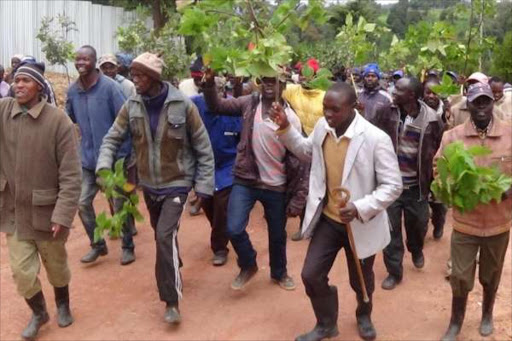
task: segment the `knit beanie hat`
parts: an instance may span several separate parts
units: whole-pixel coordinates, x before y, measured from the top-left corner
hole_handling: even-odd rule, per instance
[[[380,69],[377,63],[371,63],[369,64],[368,64],[364,67],[363,76],[364,77],[370,73],[374,73],[380,80]]]
[[[145,52],[134,59],[131,65],[131,68],[136,68],[147,74],[151,77],[155,79],[160,80],[163,68],[165,65],[162,59],[158,55],[147,52]]]
[[[15,74],[15,77],[19,75],[23,75],[29,77],[35,81],[37,83],[44,89],[46,88],[46,85],[42,70],[36,65],[38,64],[25,64],[18,68]]]

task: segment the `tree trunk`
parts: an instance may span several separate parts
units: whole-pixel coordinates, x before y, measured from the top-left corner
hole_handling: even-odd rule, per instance
[[[154,24],[153,28],[157,31],[159,31],[164,26],[167,20],[167,18],[166,14],[162,5],[162,0],[152,0],[152,5],[151,3],[152,11],[152,16]],[[175,6],[175,1],[173,0],[171,1],[173,2]]]

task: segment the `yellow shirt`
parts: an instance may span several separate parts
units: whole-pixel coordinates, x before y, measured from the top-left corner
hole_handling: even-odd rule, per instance
[[[304,130],[308,136],[313,130],[316,123],[323,115],[323,100],[325,93],[325,91],[317,89],[304,89],[301,85],[293,84],[288,84],[282,96],[291,106],[299,117]]]
[[[337,140],[332,134],[328,133],[323,143],[323,150],[326,173],[327,196],[328,198],[327,205],[323,208],[323,213],[330,218],[341,223],[339,215],[339,204],[336,200],[334,190],[341,186],[345,160],[350,139],[344,136]]]

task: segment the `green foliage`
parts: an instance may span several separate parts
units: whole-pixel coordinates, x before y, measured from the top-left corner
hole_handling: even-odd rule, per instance
[[[145,16],[143,15],[125,28],[118,27],[116,35],[121,50],[132,53],[136,55],[145,52],[160,54],[165,64],[163,71],[163,79],[171,79],[172,77],[185,75],[192,59],[186,52],[184,40],[178,32],[179,19],[179,15],[175,13],[168,13],[169,19],[162,29],[157,30],[148,28],[145,23]]]
[[[493,61],[493,65],[491,70],[493,75],[500,76],[510,81],[512,78],[512,31],[506,34],[502,44],[500,44],[494,49],[492,61]]]
[[[73,44],[68,39],[68,33],[72,31],[78,31],[75,22],[65,15],[58,14],[56,18],[57,20],[53,17],[43,17],[38,33],[36,37],[42,44],[42,50],[45,55],[46,60],[53,65],[60,65],[65,67],[69,83],[69,75],[67,66],[67,62],[74,60],[75,49]]]
[[[487,204],[493,200],[500,202],[503,193],[509,189],[512,184],[512,178],[502,174],[497,167],[480,167],[475,164],[474,158],[492,153],[488,148],[477,145],[466,149],[461,141],[448,144],[444,149],[442,157],[437,160],[437,166],[438,174],[432,183],[431,188],[435,196],[444,203],[457,209],[463,213],[472,210],[479,204]]]
[[[102,169],[98,173],[105,195],[108,200],[123,198],[124,202],[122,209],[115,213],[112,217],[108,217],[105,212],[100,213],[96,218],[96,227],[94,231],[94,243],[103,238],[105,232],[109,232],[110,236],[117,237],[121,235],[123,224],[125,224],[130,214],[138,221],[143,221],[143,217],[137,207],[140,199],[136,193],[130,195],[125,193],[132,192],[135,188],[134,184],[128,183],[124,173],[124,159],[120,159],[115,164],[114,170]]]
[[[431,88],[433,92],[443,99],[447,99],[449,96],[458,94],[460,90],[458,85],[453,83],[453,82],[450,76],[449,76],[445,73],[443,75],[441,83],[439,85],[435,85]]]
[[[311,89],[320,89],[326,91],[332,84],[331,78],[333,77],[332,73],[326,68],[321,68],[317,70],[316,75],[313,69],[307,65],[304,65],[301,73],[304,78],[305,76],[304,87]]]

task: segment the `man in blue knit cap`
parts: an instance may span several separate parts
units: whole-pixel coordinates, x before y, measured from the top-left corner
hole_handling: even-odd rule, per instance
[[[382,89],[379,83],[381,71],[377,63],[370,63],[365,66],[363,72],[363,89],[358,97],[362,113],[367,120],[372,120],[375,115],[375,109],[379,106],[386,105],[391,103],[391,96],[386,91]]]

